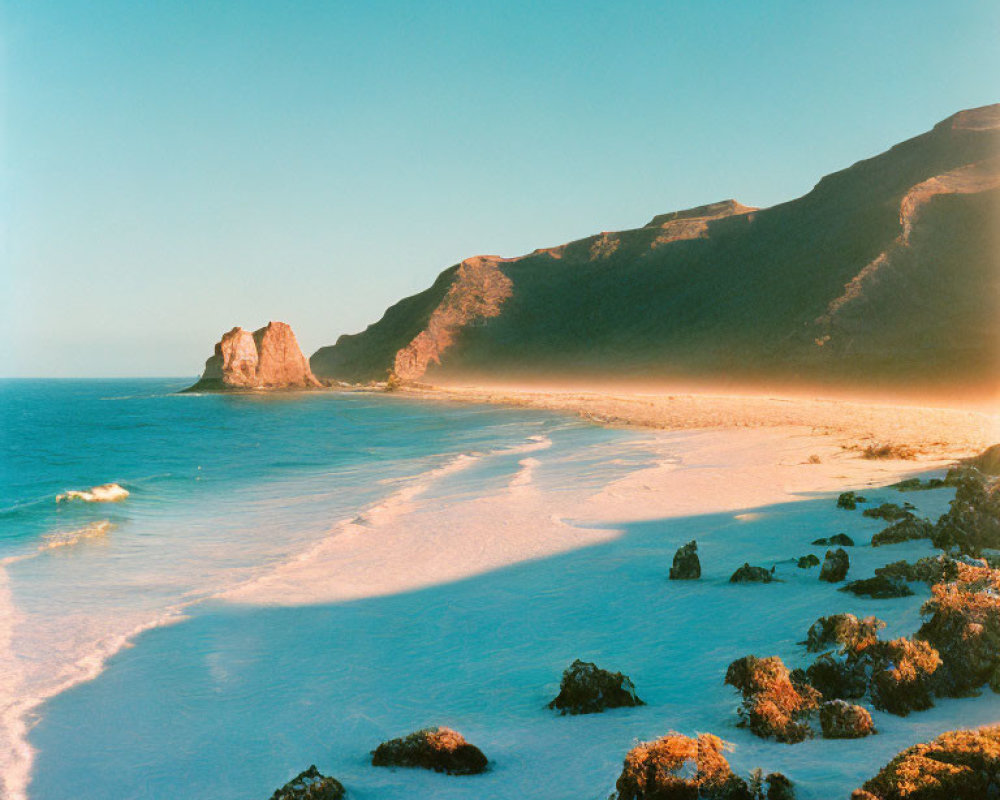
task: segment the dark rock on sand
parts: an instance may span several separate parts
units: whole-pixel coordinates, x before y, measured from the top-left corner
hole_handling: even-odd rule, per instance
[[[419,730],[407,736],[382,743],[372,754],[372,766],[418,767],[456,775],[478,774],[485,771],[488,765],[487,757],[475,746],[467,742],[460,733],[445,727]]]
[[[934,526],[929,520],[918,518],[911,515],[901,519],[879,532],[873,535],[871,542],[873,547],[915,540],[931,538],[934,531]]]
[[[849,491],[840,494],[837,501],[837,507],[849,510],[855,510],[858,503],[865,503],[867,502],[866,498],[858,495],[853,491]]]
[[[701,567],[697,552],[697,541],[692,540],[678,549],[674,556],[672,566],[669,572],[669,579],[674,580],[687,580],[701,578]]]
[[[744,565],[735,571],[729,580],[730,583],[748,583],[755,582],[768,583],[774,580],[773,569],[769,570],[763,567],[749,565],[748,563],[744,563]]]
[[[562,677],[559,695],[549,703],[549,708],[559,710],[564,714],[584,714],[601,712],[609,708],[643,706],[643,701],[637,697],[633,683],[628,677],[619,672],[613,673],[599,668],[592,663],[575,660],[571,666],[565,670]]]
[[[829,582],[838,582],[844,580],[848,572],[850,563],[848,554],[842,548],[838,548],[836,551],[828,550],[825,555],[825,559],[823,563],[819,577],[821,580]]]
[[[614,800],[794,800],[794,792],[790,781],[779,773],[772,773],[752,787],[742,778],[733,773],[724,755],[728,744],[712,734],[701,734],[695,739],[676,733],[670,733],[658,739],[638,744],[627,753],[620,776],[617,781]],[[767,788],[765,797],[763,785],[766,781]]]
[[[903,579],[884,575],[877,575],[871,578],[852,581],[839,590],[861,596],[868,596],[874,599],[887,599],[911,596],[913,592]]]
[[[757,658],[751,655],[732,662],[727,669],[725,683],[737,689],[743,698],[739,709],[740,725],[748,727],[752,733],[763,738],[774,737],[777,741],[795,743],[812,736],[812,731],[808,723],[808,717],[817,708],[821,698],[819,692],[810,686],[793,681],[791,674],[779,657]]]
[[[903,507],[893,503],[885,503],[875,508],[871,508],[863,510],[863,516],[874,518],[883,519],[892,522],[914,516],[910,513],[913,506],[907,502]]]
[[[342,800],[345,795],[345,788],[334,778],[321,775],[314,764],[275,791],[269,800]]]
[[[1000,725],[972,730],[953,731],[945,733],[928,743],[921,743],[902,751],[873,778],[852,794],[852,800],[985,800],[1000,796]]]
[[[850,704],[842,700],[832,700],[823,703],[820,707],[819,714],[823,737],[839,739],[862,738],[876,733],[870,713],[862,706]]]
[[[818,557],[813,554],[808,554],[808,555],[800,557],[797,562],[798,569],[799,568],[805,569],[820,565],[820,561]]]
[[[850,547],[854,546],[854,541],[847,535],[843,533],[838,533],[833,536],[819,539],[813,541],[812,544],[816,546],[843,546]]]

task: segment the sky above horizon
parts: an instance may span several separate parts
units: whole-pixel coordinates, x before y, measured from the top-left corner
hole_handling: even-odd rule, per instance
[[[747,205],[768,206],[806,194],[821,177],[924,131],[960,109],[1000,102],[1000,2],[668,2],[180,3],[84,2],[19,3],[0,0],[0,301],[7,342],[0,352],[0,376],[195,376],[222,333],[237,324],[253,330],[273,318],[291,323],[306,355],[377,320],[388,305],[429,286],[441,270],[475,253],[514,256],[599,232],[641,226],[656,214],[732,197]]]

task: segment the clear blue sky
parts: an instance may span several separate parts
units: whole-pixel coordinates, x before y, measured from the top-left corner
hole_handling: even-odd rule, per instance
[[[223,330],[281,319],[292,323],[307,354],[378,319],[387,305],[428,286],[440,270],[473,253],[515,255],[600,231],[640,226],[657,213],[727,198],[762,207],[805,194],[821,176],[922,132],[958,109],[1000,101],[1000,2],[915,2],[485,2],[22,2],[0,0],[0,70],[2,77],[0,312],[4,328],[0,376],[195,375]]]

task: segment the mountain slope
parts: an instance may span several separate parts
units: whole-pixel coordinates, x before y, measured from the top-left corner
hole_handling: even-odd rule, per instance
[[[402,378],[434,380],[455,376],[506,378],[535,375],[612,376],[649,379],[688,377],[737,382],[833,382],[875,388],[928,388],[946,383],[991,391],[1000,381],[1000,104],[957,113],[924,134],[821,180],[807,196],[765,210],[751,209],[729,201],[659,216],[642,228],[606,233],[513,259],[482,255],[445,270],[429,290],[392,306],[378,323],[317,352],[310,362],[317,376],[352,381],[384,378],[390,369]]]

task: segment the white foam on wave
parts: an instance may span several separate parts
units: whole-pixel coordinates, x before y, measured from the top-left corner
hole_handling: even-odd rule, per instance
[[[541,462],[534,458],[529,457],[519,461],[520,468],[511,479],[508,485],[511,490],[527,487],[532,484],[534,472]]]
[[[92,487],[88,490],[72,490],[56,495],[56,503],[78,499],[87,502],[119,502],[128,497],[130,493],[117,483],[108,483]]]
[[[51,550],[60,548],[69,547],[88,541],[104,539],[115,526],[110,520],[101,520],[89,524],[81,528],[71,531],[48,534],[43,537],[43,542],[39,547],[39,551]]]

